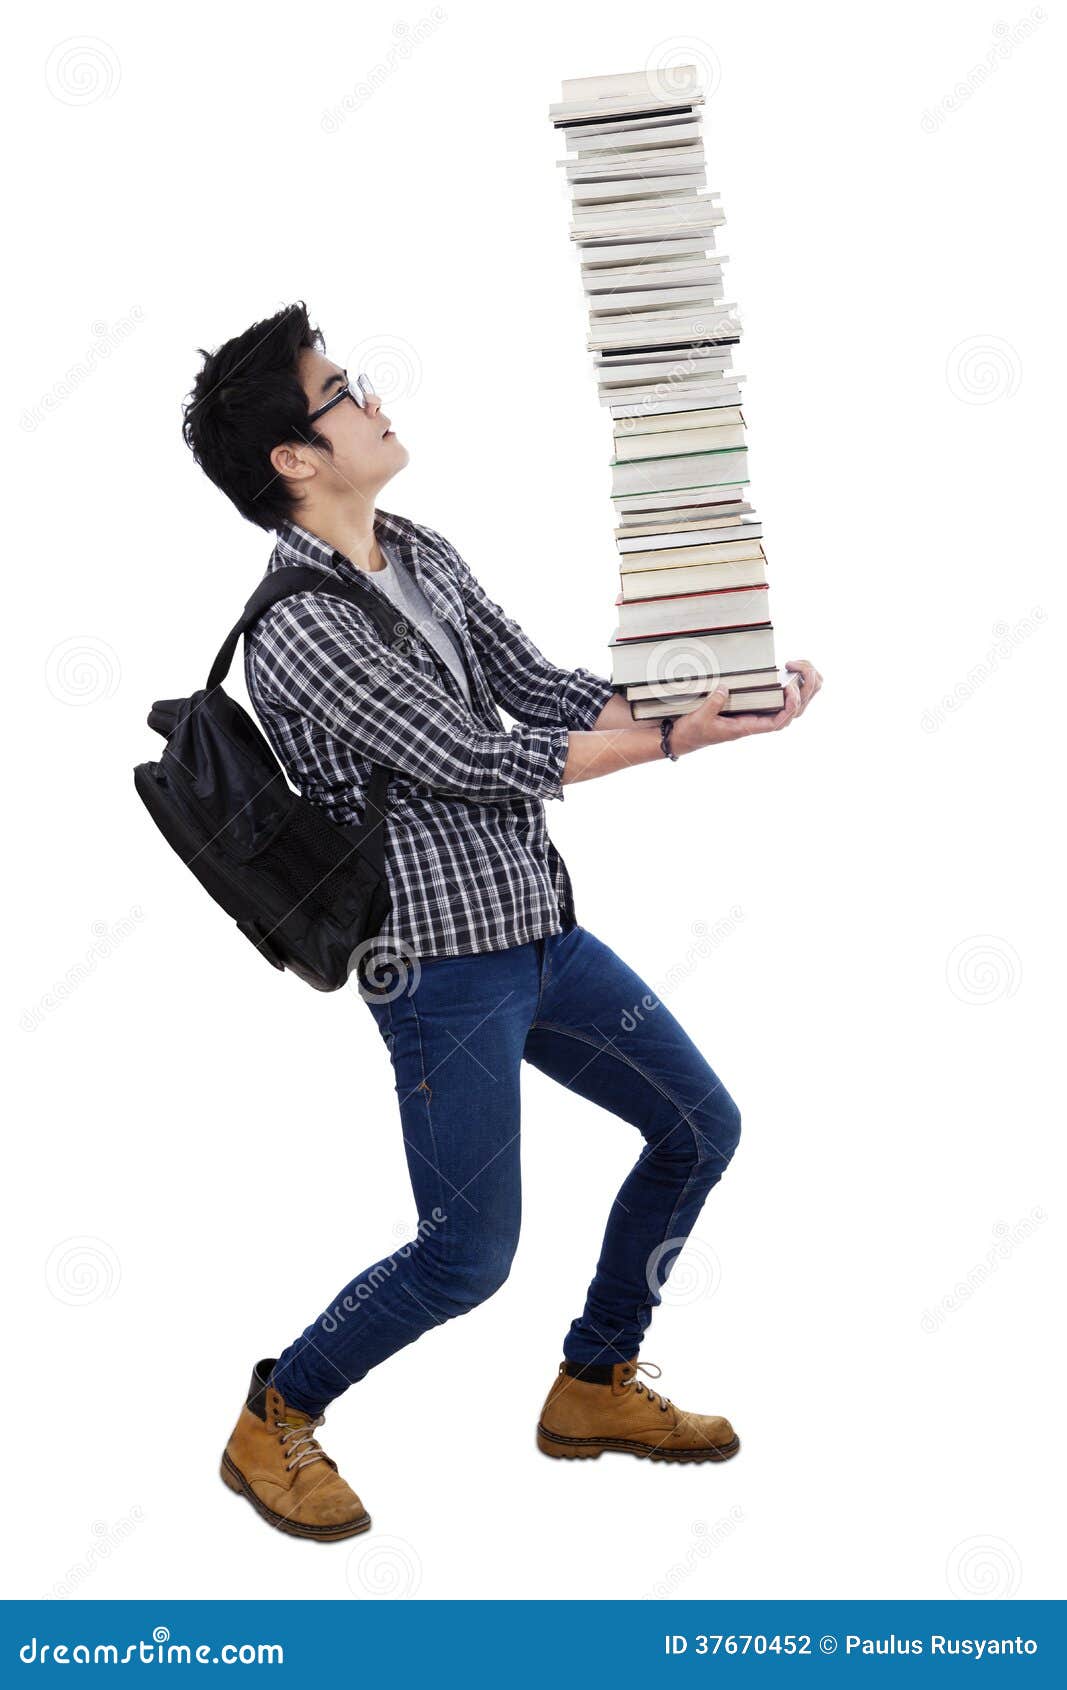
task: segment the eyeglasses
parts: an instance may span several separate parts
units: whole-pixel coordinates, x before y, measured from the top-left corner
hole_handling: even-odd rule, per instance
[[[309,414],[308,421],[312,424],[346,399],[350,399],[361,408],[365,408],[366,400],[378,398],[368,377],[361,372],[356,379],[356,391],[352,386],[345,371],[345,382],[327,402]]]

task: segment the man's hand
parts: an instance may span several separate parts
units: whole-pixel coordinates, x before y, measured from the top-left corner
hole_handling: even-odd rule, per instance
[[[677,718],[671,733],[671,746],[679,755],[713,744],[726,742],[758,734],[780,731],[803,713],[822,684],[822,676],[808,660],[787,661],[785,668],[792,673],[785,689],[785,701],[782,710],[770,715],[747,714],[723,716],[721,712],[728,699],[728,688],[721,687],[714,691],[695,710]]]

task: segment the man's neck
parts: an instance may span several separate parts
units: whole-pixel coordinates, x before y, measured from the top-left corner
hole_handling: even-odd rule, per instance
[[[354,511],[337,511],[315,512],[300,523],[307,531],[343,555],[357,568],[375,573],[385,567],[385,560],[378,545],[374,529],[374,506],[367,504]]]

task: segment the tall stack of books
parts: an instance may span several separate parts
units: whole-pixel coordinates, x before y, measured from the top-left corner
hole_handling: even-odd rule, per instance
[[[747,500],[748,470],[740,381],[731,361],[741,333],[735,305],[724,302],[723,255],[716,248],[716,233],[725,223],[717,193],[708,191],[701,128],[703,97],[695,67],[564,81],[561,101],[550,108],[551,121],[566,139],[565,171],[573,206],[571,237],[577,246],[589,312],[589,340],[602,404],[609,406],[614,425],[613,494],[620,565],[619,622],[611,643],[613,681],[626,692],[635,719],[684,714],[721,682],[729,686],[728,713],[765,712],[782,708],[784,686],[776,668],[761,525]]]

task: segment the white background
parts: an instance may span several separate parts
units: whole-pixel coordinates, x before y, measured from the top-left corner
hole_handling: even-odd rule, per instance
[[[1052,1499],[1064,1446],[1056,1265],[1063,1241],[1058,899],[1063,552],[1048,509],[1062,482],[1062,253],[1052,186],[1063,69],[1060,21],[1018,6],[671,5],[446,6],[186,4],[178,15],[88,0],[23,15],[8,155],[18,231],[9,256],[7,549],[10,1011],[16,1082],[6,1247],[7,1593],[32,1596],[1054,1596],[1062,1532]],[[561,79],[683,59],[705,67],[711,184],[724,195],[729,288],[742,310],[754,502],[765,521],[781,656],[815,659],[827,684],[809,716],[787,733],[571,788],[548,818],[576,885],[579,918],[659,989],[742,1105],[742,1149],[706,1208],[644,1347],[676,1401],[734,1419],[745,1449],[723,1468],[550,1462],[535,1452],[533,1426],[591,1272],[610,1199],[638,1150],[634,1132],[530,1070],[525,1078],[525,1232],[510,1283],[490,1304],[399,1355],[332,1406],[322,1438],[375,1516],[371,1535],[324,1549],[272,1534],[218,1479],[218,1460],[257,1356],[276,1353],[358,1270],[409,1237],[414,1221],[385,1050],[358,996],[321,996],[263,966],[174,858],[135,799],[130,768],[160,749],[143,722],[151,700],[192,691],[265,564],[269,546],[197,472],[179,436],[179,407],[203,347],[302,295],[349,368],[372,356],[412,465],[382,501],[443,531],[554,661],[605,671],[617,582],[609,488],[610,423],[597,404],[549,106]],[[733,928],[701,954],[699,923]]]

